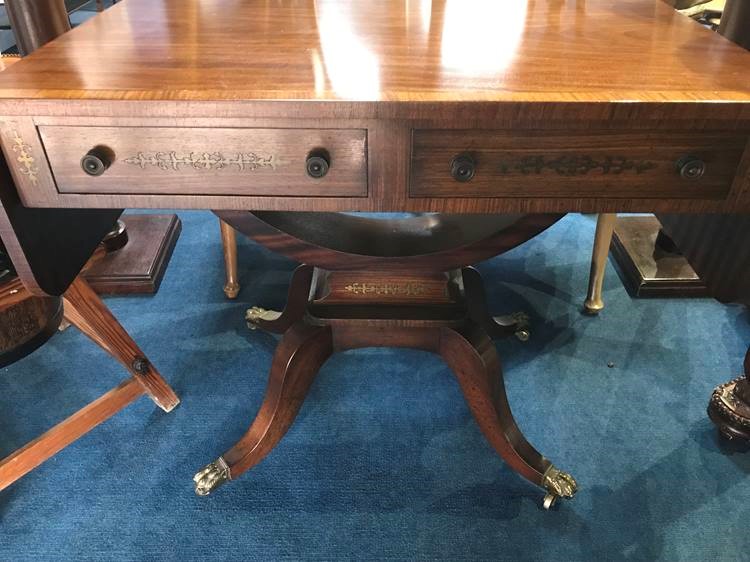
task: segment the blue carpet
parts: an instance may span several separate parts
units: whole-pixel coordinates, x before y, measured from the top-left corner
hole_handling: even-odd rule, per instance
[[[182,212],[183,233],[160,291],[155,297],[107,298],[113,311],[181,396],[183,404],[170,415],[160,412],[144,397],[0,494],[0,560],[606,560],[749,560],[750,456],[722,445],[704,411],[713,386],[738,374],[750,335],[747,311],[708,300],[632,300],[610,265],[606,285],[606,312],[594,320],[578,313],[586,286],[594,224],[591,218],[571,214],[536,240],[479,266],[487,282],[493,313],[528,310],[533,318],[533,339],[526,345],[510,339],[498,343],[517,420],[531,442],[561,468],[572,471],[582,488],[576,498],[547,513],[540,508],[543,493],[510,471],[484,441],[444,363],[425,352],[371,348],[337,355],[324,366],[291,432],[261,465],[206,499],[193,495],[191,476],[240,437],[260,404],[276,339],[269,334],[247,331],[242,316],[248,304],[282,307],[293,264],[245,240],[240,245],[243,290],[237,303],[223,297],[223,266],[216,218],[207,213]],[[0,455],[7,454],[114,385],[125,375],[116,363],[72,328],[26,359],[0,372]]]

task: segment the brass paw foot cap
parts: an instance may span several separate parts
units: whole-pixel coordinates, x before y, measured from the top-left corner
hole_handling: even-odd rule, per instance
[[[571,499],[579,489],[576,480],[569,474],[561,471],[551,464],[543,476],[542,486],[548,491],[544,498],[543,505],[545,509],[550,509],[559,498]]]
[[[254,306],[246,311],[245,318],[248,328],[252,330],[257,329],[262,321],[270,321],[277,320],[281,315],[280,311],[268,310],[260,307]]]
[[[205,466],[194,476],[193,480],[195,484],[195,493],[200,496],[206,496],[230,479],[230,469],[223,457],[219,457],[217,460]]]

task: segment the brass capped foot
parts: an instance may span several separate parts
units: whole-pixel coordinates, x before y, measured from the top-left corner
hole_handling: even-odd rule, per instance
[[[219,457],[217,460],[207,465],[198,472],[193,478],[195,485],[195,493],[200,496],[206,496],[230,479],[230,474],[229,467],[223,457]]]
[[[227,298],[231,299],[235,299],[238,295],[240,290],[240,284],[232,282],[227,282],[224,286],[223,290]]]
[[[546,510],[550,509],[559,498],[564,498],[569,499],[573,497],[578,489],[577,481],[569,474],[561,471],[552,465],[545,472],[542,485],[547,490],[547,494],[545,495],[543,505]]]
[[[254,330],[258,328],[261,322],[266,321],[273,321],[278,319],[282,313],[274,310],[267,310],[263,308],[254,306],[246,311],[245,318],[249,329]]]

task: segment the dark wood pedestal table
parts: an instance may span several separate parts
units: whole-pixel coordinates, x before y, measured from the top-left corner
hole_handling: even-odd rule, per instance
[[[0,74],[0,143],[7,171],[0,167],[17,243],[13,259],[24,285],[37,296],[61,295],[122,208],[222,210],[221,219],[307,265],[296,275],[289,309],[282,315],[255,311],[257,325],[286,331],[275,357],[267,400],[246,438],[198,477],[199,491],[207,491],[257,462],[286,430],[317,367],[335,350],[365,345],[408,345],[439,352],[452,366],[487,437],[516,470],[557,497],[571,494],[575,485],[528,445],[513,422],[503,394],[496,354],[486,333],[492,327],[477,299],[479,282],[467,266],[526,239],[510,232],[548,212],[750,214],[750,53],[654,0],[519,2],[510,12],[497,1],[466,11],[457,2],[405,3],[399,0],[343,3],[339,0],[303,0],[274,3],[273,9],[259,10],[257,2],[227,2],[208,19],[200,17],[207,0],[127,0],[46,45]],[[249,215],[253,212],[346,212],[437,213],[400,224],[396,236],[339,214],[312,221],[301,215]],[[488,224],[477,216],[518,212],[516,223]],[[36,229],[20,229],[21,217],[38,217]],[[137,52],[122,45],[147,45]],[[459,222],[446,215],[468,215]]]
[[[473,416],[493,448],[518,474],[546,490],[544,505],[548,509],[559,497],[571,498],[578,489],[571,475],[561,471],[529,444],[517,426],[506,397],[500,361],[491,338],[514,335],[523,340],[528,339],[528,319],[522,312],[495,318],[487,313],[481,276],[470,265],[506,251],[526,241],[558,220],[561,215],[420,215],[404,219],[381,219],[335,213],[219,212],[220,219],[265,246],[304,264],[293,273],[286,309],[281,313],[256,307],[248,311],[249,325],[283,334],[273,358],[266,395],[257,417],[239,442],[195,476],[196,493],[205,495],[259,463],[282,438],[293,422],[320,367],[335,351],[374,346],[418,348],[440,354],[456,376]]]

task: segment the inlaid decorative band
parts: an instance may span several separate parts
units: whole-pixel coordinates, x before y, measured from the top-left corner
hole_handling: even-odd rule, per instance
[[[632,160],[622,156],[606,156],[600,159],[585,155],[565,155],[554,158],[550,158],[543,156],[526,156],[516,163],[510,164],[504,162],[499,165],[500,173],[507,174],[513,172],[529,175],[534,173],[540,174],[547,170],[555,172],[563,176],[580,176],[598,171],[603,175],[617,175],[627,171],[633,171],[639,174],[657,167],[655,163],[646,160],[638,161]]]
[[[353,283],[345,287],[346,291],[353,294],[368,295],[366,294],[401,296],[416,296],[425,294],[427,290],[424,285],[417,283]]]
[[[35,164],[35,159],[32,155],[32,148],[23,139],[15,128],[13,131],[13,143],[12,148],[13,152],[17,154],[16,160],[19,164],[17,170],[23,175],[27,176],[32,185],[38,184],[38,168]]]
[[[198,170],[220,170],[235,168],[239,171],[252,171],[262,168],[267,168],[275,170],[280,161],[273,155],[262,156],[252,152],[235,154],[227,156],[220,152],[206,152],[198,153],[192,152],[180,155],[176,151],[147,153],[140,152],[134,156],[124,159],[126,163],[137,166],[143,169],[150,166],[156,167],[165,171],[179,171],[184,167],[189,167]]]

